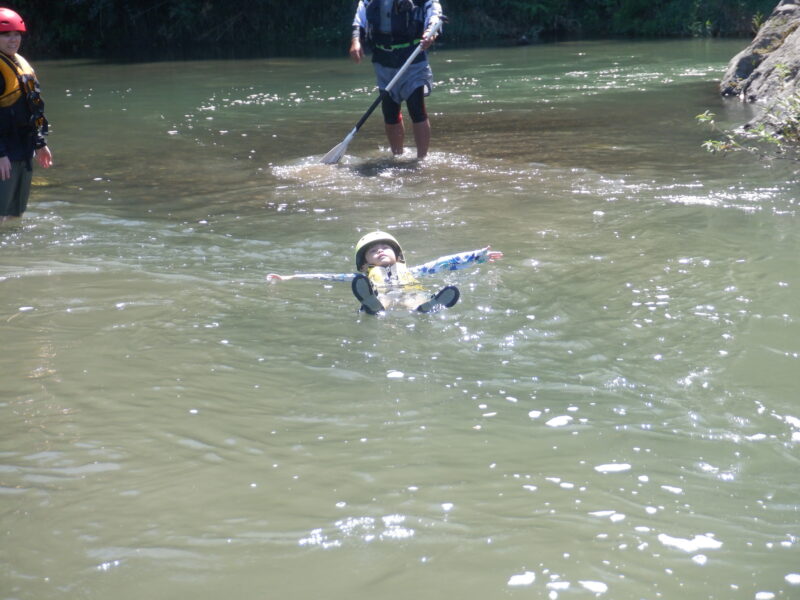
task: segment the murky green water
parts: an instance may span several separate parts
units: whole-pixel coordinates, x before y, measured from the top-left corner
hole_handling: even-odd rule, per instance
[[[23,223],[0,231],[1,423],[2,599],[279,598],[381,599],[431,598],[787,599],[800,597],[800,414],[797,181],[786,167],[704,154],[694,116],[709,107],[730,123],[746,119],[743,108],[717,99],[715,81],[742,42],[682,41],[651,43],[575,43],[512,49],[437,52],[432,61],[439,86],[428,103],[434,126],[433,154],[424,165],[387,160],[378,114],[366,124],[340,167],[317,165],[318,158],[341,141],[372,100],[370,70],[340,59],[144,64],[41,63],[57,167],[42,173]],[[505,253],[502,261],[431,281],[459,285],[463,301],[439,315],[360,316],[347,284],[263,281],[267,272],[349,271],[355,239],[377,226],[397,234],[411,263],[489,244]]]

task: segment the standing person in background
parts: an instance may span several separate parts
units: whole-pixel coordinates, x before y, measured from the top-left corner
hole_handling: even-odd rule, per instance
[[[353,33],[349,52],[351,57],[356,63],[360,63],[364,55],[362,44],[366,43],[372,50],[372,60],[379,89],[383,90],[419,44],[426,50],[433,44],[436,36],[430,33],[443,16],[439,0],[359,0],[353,23]],[[405,101],[411,118],[418,158],[422,159],[427,155],[430,143],[431,131],[424,99],[432,91],[433,77],[427,58],[427,53],[423,51],[419,54],[403,77],[383,98],[382,105],[386,133],[393,155],[402,155],[404,148],[404,128],[401,111],[401,103]]]
[[[7,8],[0,8],[0,223],[14,217],[20,217],[26,209],[32,178],[32,160],[33,156],[44,169],[52,166],[52,156],[44,138],[48,128],[38,84],[34,70],[18,52],[26,26],[19,14]]]

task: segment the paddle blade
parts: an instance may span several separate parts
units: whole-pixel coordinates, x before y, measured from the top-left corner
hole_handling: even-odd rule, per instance
[[[339,162],[344,155],[350,142],[355,135],[357,129],[353,129],[345,138],[342,142],[329,151],[321,160],[321,163],[326,164],[335,164]]]

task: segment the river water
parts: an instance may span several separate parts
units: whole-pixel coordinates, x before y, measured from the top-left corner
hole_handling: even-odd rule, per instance
[[[746,109],[717,97],[716,82],[744,41],[704,41],[582,42],[505,49],[439,50],[431,58],[438,86],[428,103],[434,131],[431,156],[422,164],[388,158],[379,113],[366,123],[338,167],[319,165],[319,158],[343,139],[373,99],[371,68],[339,58],[141,64],[39,63],[53,131],[54,169],[37,171],[30,209],[22,221],[0,231],[2,418],[0,598],[11,599],[421,598],[800,599],[800,405],[800,287],[797,176],[784,164],[706,154],[700,144],[711,135],[693,117],[709,108],[727,125],[747,120]],[[265,282],[265,273],[350,272],[355,240],[378,227],[398,236],[410,264],[488,245],[505,253],[503,260],[428,280],[433,289],[448,283],[461,287],[462,299],[453,309],[429,315],[394,312],[378,317],[359,314],[348,284],[305,281]]]

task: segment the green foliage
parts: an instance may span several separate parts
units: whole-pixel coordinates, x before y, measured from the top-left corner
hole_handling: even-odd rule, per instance
[[[800,91],[793,87],[793,73],[786,64],[777,64],[775,68],[779,77],[783,79],[785,95],[774,101],[757,120],[756,124],[735,130],[725,130],[719,127],[715,119],[715,114],[707,110],[695,118],[701,123],[723,138],[704,142],[703,147],[711,153],[745,152],[756,155],[764,159],[784,159],[800,163]]]
[[[19,0],[15,8],[25,17],[30,35],[25,48],[39,56],[93,56],[151,58],[225,56],[256,54],[307,54],[310,46],[342,42],[348,35],[355,5],[353,0],[322,2],[318,0],[241,0],[234,2],[223,0],[67,0]]]
[[[754,14],[751,20],[752,29],[753,35],[757,34],[760,29],[763,25],[766,19],[763,13],[759,11]]]
[[[18,0],[12,4],[25,18],[31,34],[26,42],[26,50],[36,57],[94,56],[112,58],[178,58],[183,57],[308,54],[323,46],[346,46],[356,0],[153,0]],[[627,36],[636,37],[746,35],[772,11],[777,0],[440,0],[451,21],[445,31],[449,43],[514,40],[524,35],[528,38],[562,36]]]
[[[702,144],[707,151],[714,153],[744,152],[753,154],[763,159],[782,159],[800,163],[800,93],[796,93],[774,103],[755,127],[733,131],[721,129],[716,122],[714,113],[706,111],[696,117],[697,121],[708,127],[716,134],[722,136],[722,139],[708,140]]]

